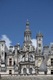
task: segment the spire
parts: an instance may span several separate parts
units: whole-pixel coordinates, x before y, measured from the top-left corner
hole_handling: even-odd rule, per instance
[[[31,41],[31,30],[29,28],[29,23],[28,18],[26,24],[26,29],[24,33],[24,41],[30,43]]]
[[[26,34],[31,33],[31,30],[29,28],[29,22],[27,18],[26,27],[25,33],[28,33]]]

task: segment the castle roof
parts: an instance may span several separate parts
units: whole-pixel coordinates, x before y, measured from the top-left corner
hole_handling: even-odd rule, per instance
[[[39,37],[43,37],[43,34],[39,32],[38,34],[37,32],[36,38]]]

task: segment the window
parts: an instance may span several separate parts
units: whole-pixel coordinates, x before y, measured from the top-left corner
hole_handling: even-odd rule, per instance
[[[53,66],[53,58],[51,58],[51,66]]]
[[[3,44],[2,45],[3,47]]]
[[[41,47],[41,44],[39,44],[39,47]]]
[[[23,71],[24,74],[26,74],[26,68],[24,68]]]
[[[10,58],[9,61],[9,66],[12,66],[12,58]]]
[[[39,38],[39,41],[41,41],[41,38]]]
[[[53,75],[53,70],[51,70],[51,74]]]
[[[47,73],[47,71],[45,71],[45,76]]]
[[[51,51],[53,51],[53,47],[51,47]]]
[[[15,66],[15,62],[14,60],[14,64]]]
[[[30,68],[29,71],[30,74],[32,74],[32,68]]]
[[[9,70],[9,74],[12,75],[12,70]]]
[[[39,50],[39,54],[41,52],[40,48]]]

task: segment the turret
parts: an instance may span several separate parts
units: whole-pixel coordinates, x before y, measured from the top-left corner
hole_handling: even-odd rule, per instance
[[[6,70],[5,66],[6,62],[6,45],[4,40],[0,40],[0,72],[2,70]]]
[[[39,32],[36,36],[37,44],[37,54],[42,54],[43,50],[43,37],[42,33]]]
[[[6,41],[2,40],[0,42],[0,54],[2,62],[0,63],[5,63],[5,49],[6,47],[5,42]]]

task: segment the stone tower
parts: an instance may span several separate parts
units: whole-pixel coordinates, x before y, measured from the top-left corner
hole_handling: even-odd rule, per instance
[[[42,54],[43,50],[43,37],[42,33],[39,32],[36,36],[37,44],[37,54]]]
[[[6,58],[5,56],[6,48],[5,41],[3,40],[1,41],[0,42],[0,70],[5,70],[6,65],[5,67]]]

